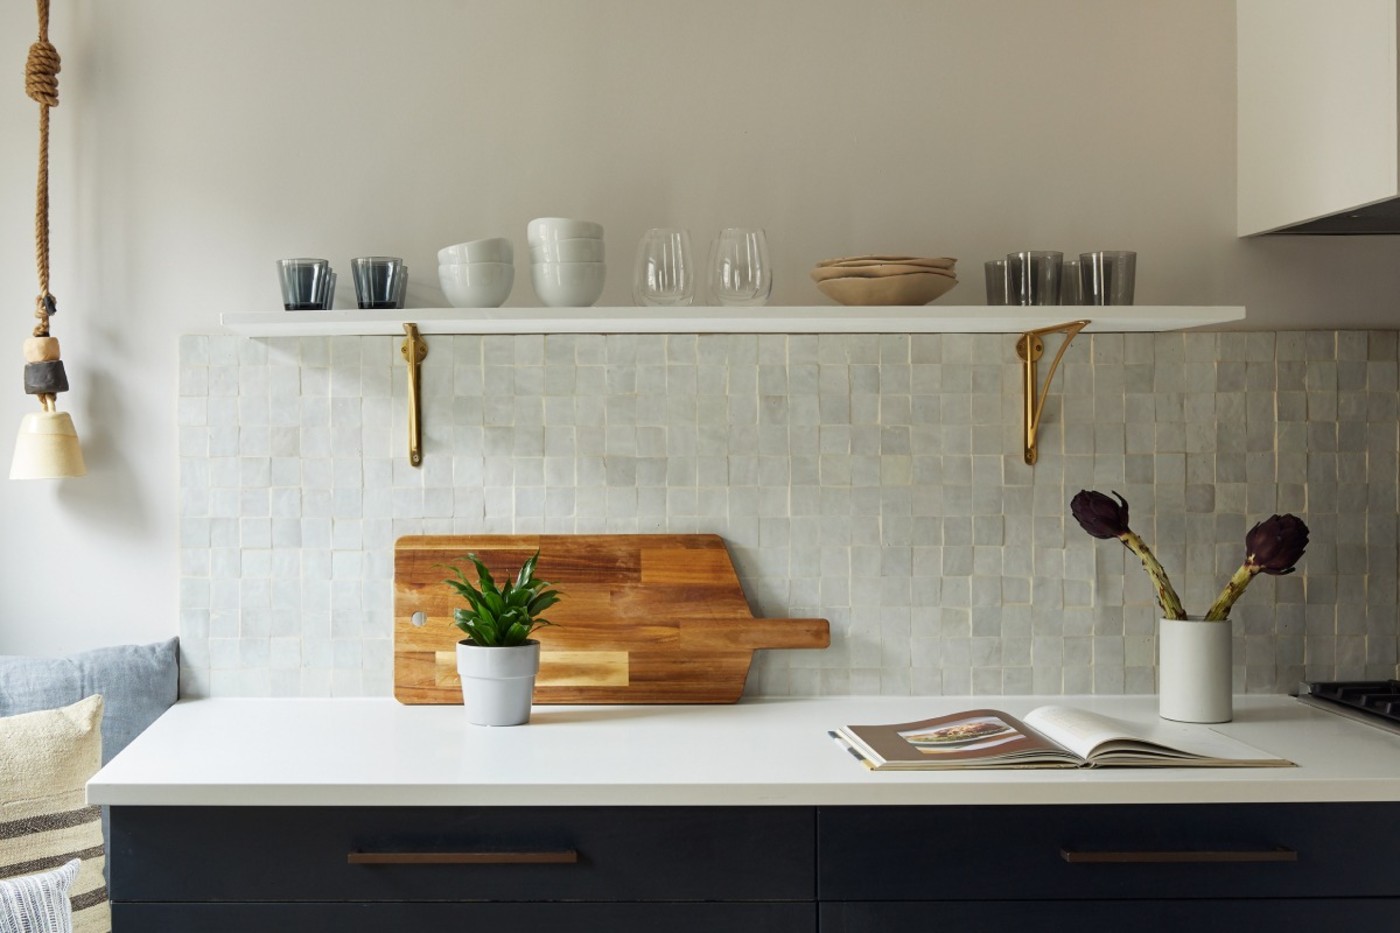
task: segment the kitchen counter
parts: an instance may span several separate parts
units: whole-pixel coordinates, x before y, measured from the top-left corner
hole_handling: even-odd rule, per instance
[[[1287,696],[1236,696],[1235,721],[1217,726],[1180,726],[1183,731],[1213,728],[1298,765],[1279,769],[1139,769],[870,773],[827,736],[827,730],[845,724],[912,721],[973,708],[999,708],[1018,716],[1046,702],[1095,710],[1131,722],[1156,722],[1156,697],[1074,697],[776,698],[713,706],[536,706],[529,726],[496,729],[470,726],[460,707],[404,706],[391,699],[202,699],[179,702],[98,773],[87,786],[91,804],[175,806],[718,806],[1300,803],[1400,801],[1400,736],[1308,707]]]

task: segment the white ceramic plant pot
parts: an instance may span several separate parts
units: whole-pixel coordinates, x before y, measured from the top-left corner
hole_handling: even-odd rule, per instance
[[[505,726],[524,724],[529,721],[535,679],[539,668],[540,644],[535,639],[514,647],[481,647],[464,640],[457,643],[457,666],[462,688],[465,711],[469,722],[480,725]]]
[[[1159,667],[1158,674],[1159,714],[1163,719],[1194,723],[1212,723],[1229,722],[1232,718],[1232,626],[1229,621],[1207,622],[1195,617],[1184,620],[1161,619],[1159,633]]]

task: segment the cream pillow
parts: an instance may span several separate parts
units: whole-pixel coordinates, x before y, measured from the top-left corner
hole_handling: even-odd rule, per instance
[[[75,858],[83,861],[70,891],[74,933],[110,933],[110,914],[104,878],[104,851],[99,807],[86,805],[85,784],[101,766],[101,738],[102,696],[96,694],[66,707],[0,718],[0,878],[10,878],[52,870]]]

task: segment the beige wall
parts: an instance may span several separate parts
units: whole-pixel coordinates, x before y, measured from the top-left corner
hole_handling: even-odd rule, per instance
[[[966,281],[943,302],[981,304],[980,261],[1016,248],[1138,249],[1140,303],[1248,305],[1250,328],[1394,326],[1398,271],[1390,239],[1239,242],[1234,237],[1234,10],[1223,0],[871,0],[858,4],[828,0],[449,0],[174,3],[151,0],[58,0],[53,37],[66,58],[54,153],[55,289],[63,304],[54,332],[63,339],[74,391],[64,398],[83,435],[91,477],[61,484],[0,483],[0,651],[54,652],[173,633],[177,606],[176,335],[216,330],[218,313],[275,309],[274,258],[325,255],[347,274],[349,257],[374,252],[406,256],[415,276],[410,305],[441,305],[432,277],[437,246],[497,232],[522,240],[525,221],[544,213],[586,217],[606,224],[612,271],[602,304],[627,304],[629,254],[648,225],[687,225],[702,242],[722,224],[765,225],[774,249],[780,305],[820,300],[804,273],[817,258],[858,252],[900,250],[960,256]],[[29,4],[0,5],[0,63],[11,62],[0,102],[0,304],[8,309],[13,391],[0,395],[0,431],[8,432],[31,403],[21,395],[19,351],[33,294],[31,217],[35,114],[18,77],[35,25]],[[511,304],[531,304],[528,280],[519,280]]]

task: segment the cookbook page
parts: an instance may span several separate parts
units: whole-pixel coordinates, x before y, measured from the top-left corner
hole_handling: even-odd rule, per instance
[[[1286,767],[1292,763],[1204,726],[1160,721],[1130,727],[1110,717],[1068,707],[1044,706],[1025,715],[1026,723],[1082,757],[1102,764],[1221,765]]]
[[[1026,723],[1082,758],[1089,758],[1097,747],[1107,742],[1122,741],[1136,741],[1139,737],[1124,730],[1123,726],[1113,719],[1083,710],[1053,705],[1039,707],[1024,716]]]
[[[900,762],[928,767],[948,766],[966,762],[1034,758],[1061,760],[1067,757],[1062,750],[1015,717],[998,710],[981,709],[961,712],[938,718],[908,723],[848,726],[840,731],[868,751],[877,765],[889,762]]]
[[[1176,765],[1197,764],[1215,766],[1260,766],[1277,767],[1288,766],[1293,763],[1206,726],[1158,720],[1137,728],[1132,738],[1111,741],[1095,750],[1095,759],[1106,764],[1124,762],[1151,757]]]

